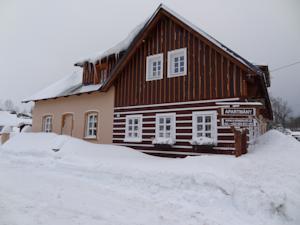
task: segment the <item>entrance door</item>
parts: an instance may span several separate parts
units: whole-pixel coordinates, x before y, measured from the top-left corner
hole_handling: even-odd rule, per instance
[[[72,136],[73,124],[73,114],[65,114],[64,116],[63,114],[62,123],[62,132],[60,132],[64,135],[67,135]]]

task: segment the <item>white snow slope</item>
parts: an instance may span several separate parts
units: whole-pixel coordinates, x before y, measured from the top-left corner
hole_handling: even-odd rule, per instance
[[[75,225],[79,224],[132,225],[174,224],[179,225],[239,225],[300,224],[300,144],[294,139],[275,131],[270,131],[259,139],[257,143],[247,155],[237,158],[232,156],[206,155],[181,159],[173,159],[153,157],[135,151],[128,148],[105,145],[96,145],[68,137],[51,134],[41,134],[25,133],[16,135],[8,142],[0,148],[0,225],[34,225],[38,224],[49,225]],[[50,149],[61,149],[55,153]]]

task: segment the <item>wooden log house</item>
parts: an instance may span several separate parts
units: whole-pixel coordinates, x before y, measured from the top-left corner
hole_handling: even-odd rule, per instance
[[[111,118],[97,113],[97,121],[95,125],[97,129],[97,136],[104,132],[110,132],[111,139],[106,142],[130,147],[146,153],[164,156],[175,156],[198,155],[202,153],[236,154],[237,139],[236,131],[240,129],[247,130],[248,136],[247,142],[253,141],[256,136],[266,131],[267,122],[272,119],[272,111],[267,89],[270,85],[268,66],[252,64],[224,45],[165,6],[161,4],[151,17],[132,32],[126,40],[94,59],[87,59],[74,64],[83,68],[82,82],[78,87],[69,89],[53,97],[34,97],[25,101],[35,101],[37,109],[40,102],[76,95],[78,103],[83,95],[87,96],[84,101],[89,101],[88,94],[99,93],[104,100],[112,101]],[[99,129],[98,124],[103,120],[111,120],[111,130]],[[50,114],[42,110],[46,107],[40,106],[40,112],[33,116],[33,121],[38,120],[42,122],[41,115]],[[113,98],[103,97],[105,93],[113,91]],[[38,132],[44,126],[36,126]],[[100,138],[95,142],[103,143]],[[75,118],[72,126],[76,126]],[[84,131],[88,125],[84,125]]]

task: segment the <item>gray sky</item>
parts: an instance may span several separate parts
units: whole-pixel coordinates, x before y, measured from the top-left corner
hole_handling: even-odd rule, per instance
[[[169,7],[250,61],[259,64],[268,64],[271,70],[286,64],[300,61],[300,0],[253,0],[249,1],[231,0],[214,0],[206,1],[196,0],[192,1],[186,0],[150,0],[145,1],[139,0],[104,0],[51,0],[47,1],[33,0],[0,0],[0,99],[12,98],[16,101],[31,95],[60,78],[70,74],[77,68],[72,65],[78,60],[93,55],[99,51],[107,49],[121,40],[137,25],[152,13],[162,1]],[[296,114],[300,114],[300,64],[286,69],[272,73],[272,86],[270,90],[273,96],[280,96],[288,101]]]

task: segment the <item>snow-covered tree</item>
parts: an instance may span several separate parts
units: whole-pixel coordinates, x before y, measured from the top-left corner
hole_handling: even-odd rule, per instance
[[[275,126],[280,126],[286,127],[288,120],[292,112],[292,110],[288,105],[287,101],[283,100],[282,98],[278,97],[277,98],[271,97],[272,108],[274,117],[274,122],[273,122]]]
[[[4,110],[10,111],[14,111],[15,107],[14,109],[14,104],[12,100],[11,99],[7,99],[6,101],[5,99],[4,106]]]

